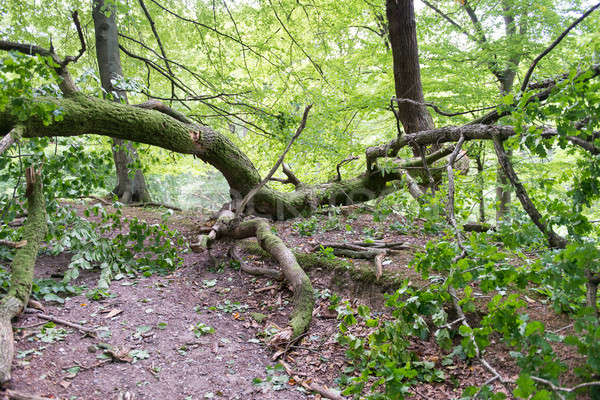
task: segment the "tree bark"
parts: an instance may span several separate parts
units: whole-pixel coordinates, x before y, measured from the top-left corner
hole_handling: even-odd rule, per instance
[[[27,243],[22,247],[18,249],[11,264],[11,285],[9,291],[0,301],[0,385],[11,379],[11,366],[14,355],[14,343],[11,319],[18,315],[28,303],[32,287],[34,267],[40,244],[47,232],[46,211],[42,183],[42,177],[40,171],[36,171],[32,166],[26,170],[27,186],[26,194],[28,201],[28,217],[24,226],[23,239]]]
[[[389,28],[389,35],[392,52],[395,88],[396,98],[401,99],[405,98],[420,103],[424,103],[424,98],[421,79],[416,31],[416,25],[413,0],[386,0],[386,10]],[[434,127],[432,118],[425,106],[409,102],[398,102],[397,106],[399,118],[406,133],[411,133],[428,130]]]
[[[92,11],[95,29],[96,51],[102,86],[107,96],[115,101],[127,103],[127,97],[126,92],[115,88],[113,84],[113,80],[123,76],[120,58],[118,39],[118,31],[115,16],[115,8],[110,4],[106,4],[104,0],[93,0]],[[122,203],[139,202],[147,202],[151,201],[143,173],[140,169],[136,169],[132,174],[129,169],[132,163],[139,163],[139,157],[132,143],[118,139],[113,139],[112,149],[116,172],[117,183],[113,191]]]

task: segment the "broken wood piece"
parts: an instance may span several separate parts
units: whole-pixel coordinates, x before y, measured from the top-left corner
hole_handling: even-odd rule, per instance
[[[39,310],[43,312],[45,312],[45,310],[43,306],[40,302],[30,298],[28,302],[28,307]]]
[[[0,392],[0,394],[4,394],[8,399],[15,400],[52,400],[52,398],[44,397],[31,394],[28,394],[9,389],[7,389],[3,392]]]
[[[24,247],[26,244],[27,246],[27,240],[22,240],[17,242],[8,240],[2,240],[4,239],[0,240],[0,245],[17,249]]]
[[[39,318],[54,322],[63,325],[76,329],[84,333],[93,337],[96,337],[96,331],[78,324],[70,322],[66,320],[49,315],[41,313],[34,314]]]
[[[386,253],[383,253],[376,255],[374,261],[376,273],[376,280],[377,282],[382,275],[383,273],[383,261],[385,254]]]
[[[259,293],[261,292],[279,288],[279,285],[272,285],[268,286],[254,290],[255,293]]]
[[[463,226],[464,231],[469,232],[480,232],[495,231],[496,227],[489,224],[481,223],[465,223]]]
[[[333,400],[346,400],[346,399],[334,391],[325,387],[315,383],[312,379],[302,379],[298,376],[301,375],[306,376],[306,374],[301,374],[295,373],[289,365],[284,361],[282,360],[278,362],[285,368],[287,374],[291,377],[297,382],[301,383],[302,386],[319,394],[323,397]]]

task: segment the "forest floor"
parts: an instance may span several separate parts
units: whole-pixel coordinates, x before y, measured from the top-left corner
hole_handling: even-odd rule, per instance
[[[265,344],[269,335],[286,326],[290,308],[291,293],[285,285],[241,272],[227,261],[228,243],[218,243],[211,253],[217,263],[206,253],[185,253],[183,265],[168,275],[145,277],[127,277],[111,282],[110,291],[115,297],[93,302],[83,294],[66,299],[65,303],[44,302],[45,313],[93,329],[100,328],[98,337],[86,336],[76,329],[57,324],[55,329],[42,332],[44,321],[34,312],[26,312],[14,321],[17,351],[9,389],[56,399],[252,399],[320,399],[319,395],[306,390],[302,384],[311,381],[330,388],[337,388],[336,381],[348,366],[344,349],[335,341],[339,330],[335,312],[328,307],[333,292],[354,305],[364,304],[384,314],[384,282],[358,282],[350,276],[333,275],[330,271],[311,270],[310,276],[317,294],[314,318],[309,330],[297,344],[286,349],[285,363],[301,381],[296,381],[273,358],[276,353]],[[375,222],[372,215],[356,209],[347,215],[288,221],[274,224],[280,237],[295,251],[305,252],[321,242],[363,240],[366,235],[392,241],[403,241],[412,248],[387,257],[384,266],[386,276],[402,276],[416,285],[423,284],[418,274],[408,266],[415,250],[421,249],[432,236],[423,234],[418,223],[412,225],[408,231],[389,227],[409,225],[402,216],[391,214],[382,222]],[[412,389],[413,398],[434,399],[459,398],[464,387],[485,382],[491,375],[476,362],[456,360],[452,365],[442,366],[440,350],[433,339],[413,342],[411,350],[444,371],[446,378],[443,382],[423,383]],[[549,329],[558,329],[569,324],[567,317],[556,314],[542,301],[527,296],[529,317],[543,321]],[[169,220],[170,228],[179,230],[190,242],[195,240],[198,227],[206,224],[207,217],[185,212],[174,214]],[[41,254],[36,265],[36,278],[56,277],[65,272],[70,259],[69,253],[54,257]],[[516,378],[518,372],[504,346],[497,342],[488,349],[487,357],[506,378]],[[136,216],[150,223],[160,223],[160,212],[151,209],[123,208],[124,216]],[[93,288],[98,278],[97,272],[90,271],[79,277],[75,284]],[[273,261],[246,253],[247,263],[275,268]],[[357,266],[370,267],[371,261],[348,260],[349,270]],[[575,355],[567,352],[563,357],[569,366],[580,362]],[[351,333],[366,336],[371,332],[363,329]],[[113,356],[107,356],[107,349],[111,349]]]

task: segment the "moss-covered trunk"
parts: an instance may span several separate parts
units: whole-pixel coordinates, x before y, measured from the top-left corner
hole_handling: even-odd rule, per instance
[[[313,289],[309,278],[300,266],[293,253],[276,234],[272,232],[270,224],[264,219],[257,218],[248,221],[244,221],[231,232],[227,234],[238,239],[254,236],[256,237],[260,246],[272,256],[279,264],[286,280],[291,285],[293,292],[293,309],[290,315],[289,326],[288,330],[283,332],[274,339],[291,340],[296,338],[304,332],[308,327],[312,318],[312,313],[314,306],[314,300]]]
[[[31,167],[26,170],[27,179],[28,218],[24,226],[23,240],[27,241],[26,245],[16,252],[11,265],[11,285],[7,295],[0,300],[0,384],[10,380],[11,374],[11,366],[14,355],[14,343],[11,319],[18,315],[28,303],[32,286],[34,267],[41,241],[44,239],[47,229],[45,202],[42,187],[42,174]]]

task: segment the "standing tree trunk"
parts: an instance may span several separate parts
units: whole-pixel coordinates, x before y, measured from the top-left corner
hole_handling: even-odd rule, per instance
[[[126,92],[116,89],[113,85],[113,80],[123,76],[120,58],[117,27],[115,17],[115,9],[110,3],[106,4],[104,0],[93,0],[92,11],[95,29],[96,51],[102,87],[115,101],[127,103],[127,97]],[[142,170],[136,168],[132,176],[129,171],[130,165],[139,163],[139,157],[136,150],[130,142],[119,139],[113,139],[112,151],[116,170],[117,184],[113,191],[122,203],[139,202],[147,202],[151,200]]]
[[[386,10],[389,28],[390,43],[392,51],[396,99],[407,99],[420,103],[424,103],[424,98],[421,79],[416,31],[416,25],[413,0],[386,0]],[[399,101],[397,105],[399,118],[406,133],[411,133],[433,129],[434,125],[432,118],[425,105]]]

